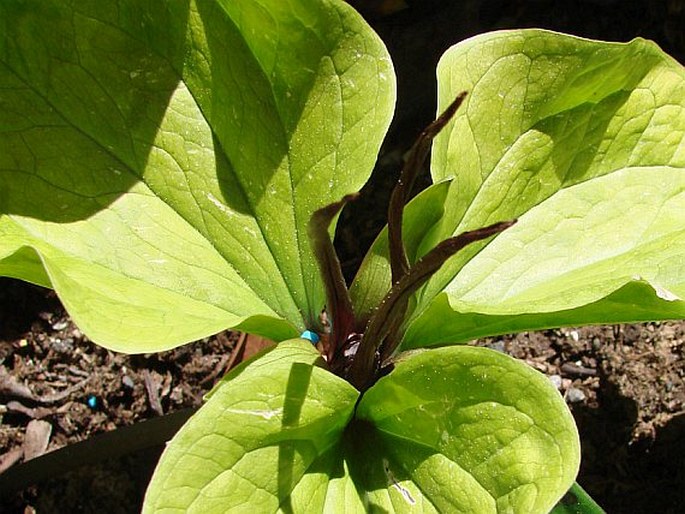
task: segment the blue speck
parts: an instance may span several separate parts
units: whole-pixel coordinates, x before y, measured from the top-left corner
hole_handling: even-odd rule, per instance
[[[309,330],[305,330],[301,335],[300,337],[308,340],[314,344],[318,343],[320,339],[318,335],[314,332]]]
[[[87,398],[87,404],[91,409],[95,409],[96,408],[98,404],[98,400],[96,396],[94,395],[89,395]]]

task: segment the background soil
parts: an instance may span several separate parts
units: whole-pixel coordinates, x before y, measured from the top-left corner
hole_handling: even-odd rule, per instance
[[[551,378],[565,396],[579,425],[583,444],[583,461],[579,482],[611,513],[680,513],[685,499],[685,365],[683,358],[685,331],[683,322],[603,327],[567,328],[477,341],[525,360]],[[0,279],[0,469],[20,462],[25,452],[41,452],[41,440],[49,451],[140,420],[200,404],[202,396],[227,369],[240,335],[226,333],[161,354],[130,356],[115,354],[91,344],[71,322],[54,293],[9,279]],[[387,44],[395,62],[399,84],[398,112],[373,176],[360,199],[342,215],[336,241],[348,276],[352,275],[373,238],[383,224],[388,197],[402,163],[402,157],[420,130],[435,116],[435,63],[447,47],[471,35],[499,28],[542,27],[600,39],[624,41],[640,36],[655,40],[682,63],[685,55],[685,2],[678,0],[660,2],[576,1],[416,1],[356,1]],[[131,456],[80,469],[68,475],[0,497],[0,512],[138,512],[146,483],[160,449],[155,447]]]

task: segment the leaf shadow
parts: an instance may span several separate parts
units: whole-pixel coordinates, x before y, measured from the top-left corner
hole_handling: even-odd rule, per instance
[[[226,18],[225,7],[213,2],[197,3],[197,14],[204,24],[210,74],[207,80],[211,87],[202,91],[201,107],[213,130],[218,183],[222,196],[220,200],[233,211],[257,217],[266,217],[264,200],[269,201],[274,193],[293,187],[289,159],[293,131],[305,107],[317,74],[310,66],[316,67],[316,60],[323,57],[316,52],[328,52],[315,41],[303,45],[289,33],[290,40],[279,44],[292,44],[297,48],[271,52],[271,40],[257,31],[241,33],[238,24],[244,20]],[[254,27],[269,28],[275,21],[274,14],[256,5],[243,7],[242,17],[251,19]],[[307,54],[301,57],[304,64],[297,69],[280,70],[279,62],[299,53]],[[293,23],[286,17],[276,22],[276,29],[282,23]],[[223,17],[225,22],[221,28],[215,28]],[[269,238],[268,230],[263,229],[265,238]]]
[[[563,188],[597,176],[597,165],[606,167],[598,175],[609,173],[629,163],[633,156],[625,145],[628,140],[637,141],[641,132],[635,130],[643,116],[647,127],[653,113],[642,93],[650,90],[645,84],[654,82],[647,77],[655,68],[663,64],[662,57],[638,45],[633,42],[621,50],[621,56],[598,52],[587,59],[582,68],[567,76],[563,86],[550,101],[540,104],[539,121],[532,128],[549,136],[553,142],[553,148],[550,156],[558,179]],[[631,101],[632,109],[620,112]],[[613,121],[615,133],[608,133]],[[611,162],[604,162],[607,153]]]
[[[410,507],[416,499],[400,483],[406,480],[412,480],[405,463],[398,463],[392,456],[392,452],[387,446],[387,442],[378,432],[371,422],[355,419],[348,427],[345,433],[344,442],[344,455],[349,464],[350,473],[360,495],[369,501],[366,505],[367,512],[382,514],[388,514],[388,510],[380,505],[370,502],[367,492],[382,491],[389,491],[394,488]],[[432,454],[429,449],[421,447],[422,455],[417,456],[417,462],[426,459]]]
[[[591,173],[597,164],[597,160],[604,158],[599,153],[605,141],[612,137],[608,132],[611,124],[618,112],[630,100],[631,91],[620,90],[607,96],[597,103],[587,102],[542,120],[534,125],[534,129],[549,136],[552,141],[551,160],[556,177],[563,188],[595,177],[597,173]],[[604,172],[609,172],[615,169],[611,168]]]
[[[181,80],[178,70],[183,69],[184,44],[190,9],[190,0],[181,0],[167,11],[160,5],[130,5],[120,11],[101,9],[92,12],[84,5],[63,5],[37,10],[12,11],[13,21],[5,38],[14,41],[14,53],[0,56],[0,68],[10,86],[0,99],[0,110],[4,121],[14,125],[16,130],[4,132],[0,142],[4,155],[0,162],[0,212],[56,223],[68,223],[87,219],[108,207],[140,182],[164,119]],[[24,61],[33,56],[28,66]]]
[[[177,152],[174,145],[192,145],[193,119],[183,121],[183,113],[173,112],[186,102],[194,102],[211,129],[214,169],[200,171],[203,180],[217,181],[223,198],[216,199],[237,213],[254,215],[268,190],[273,189],[272,180],[287,158],[293,125],[302,112],[316,76],[313,70],[296,95],[286,97],[282,77],[271,75],[247,41],[241,29],[218,3],[182,0],[169,5],[135,2],[118,10],[100,9],[92,12],[84,5],[44,7],[50,12],[17,8],[6,15],[13,18],[4,39],[12,42],[10,51],[0,55],[0,68],[5,86],[0,101],[1,121],[14,129],[3,132],[0,141],[0,212],[56,223],[69,223],[87,219],[107,208],[142,181],[152,188],[155,194],[176,209],[171,192],[181,189],[190,197],[196,188],[186,176],[192,152]],[[161,178],[150,178],[147,169],[155,152],[154,166],[163,166]],[[202,199],[194,198],[201,209],[213,208]],[[254,134],[268,134],[261,139]]]
[[[295,362],[291,367],[286,386],[282,417],[282,429],[286,434],[290,430],[295,429],[299,426],[302,408],[307,397],[312,373],[312,366],[308,364]],[[290,495],[295,483],[295,478],[299,481],[299,476],[295,477],[294,470],[295,453],[298,445],[298,440],[286,440],[279,443],[278,462],[278,496],[281,500],[280,508],[285,512],[293,512]]]

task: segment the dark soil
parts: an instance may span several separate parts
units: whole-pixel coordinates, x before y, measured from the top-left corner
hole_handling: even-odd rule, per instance
[[[0,279],[0,468],[19,466],[25,453],[51,451],[110,430],[187,407],[199,406],[202,396],[228,368],[239,334],[226,333],[161,354],[129,356],[112,353],[89,342],[71,322],[54,293],[9,279]],[[583,446],[583,462],[579,482],[611,513],[679,513],[685,500],[685,323],[655,323],[606,327],[567,328],[478,341],[522,359],[552,378],[570,405],[580,429]],[[434,69],[439,55],[452,44],[471,35],[493,29],[537,26],[595,38],[623,41],[639,36],[656,40],[668,53],[682,61],[685,54],[685,8],[680,0],[659,2],[575,1],[416,1],[358,0],[391,51],[399,77],[399,109],[372,179],[357,202],[343,213],[336,241],[347,275],[351,276],[384,220],[385,206],[405,153],[420,130],[434,116],[435,96]],[[124,458],[108,460],[104,465],[83,467],[68,475],[0,498],[0,512],[138,512],[147,480],[161,448],[152,448]],[[388,15],[387,6],[401,7],[408,3],[410,7]],[[39,442],[25,442],[31,421],[31,433]],[[41,448],[40,434],[48,447]]]

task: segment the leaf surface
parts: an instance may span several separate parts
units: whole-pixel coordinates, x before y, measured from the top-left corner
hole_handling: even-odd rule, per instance
[[[282,340],[316,324],[325,300],[319,274],[305,234],[311,212],[359,189],[368,177],[393,108],[394,76],[387,52],[375,34],[350,7],[338,1],[205,0],[164,3],[127,0],[115,3],[12,0],[0,4],[0,272],[55,288],[76,321],[97,342],[122,351],[150,351],[164,349],[232,326]],[[120,320],[131,318],[130,330]]]
[[[359,393],[346,382],[317,366],[320,356],[309,341],[289,340],[231,372],[214,390],[206,403],[184,426],[169,444],[162,457],[147,492],[143,512],[223,513],[249,510],[258,512],[345,512],[345,506],[361,506],[360,499],[345,470],[340,445],[342,433],[352,414]]]
[[[401,356],[393,372],[380,380],[364,394],[356,415],[367,423],[358,430],[368,441],[356,460],[371,506],[392,512],[547,513],[572,485],[578,469],[580,456],[579,438],[571,415],[562,398],[547,378],[524,364],[503,354],[485,348],[465,347],[448,347]]]
[[[638,39],[626,44],[597,42],[539,30],[497,32],[475,37],[450,48],[438,65],[440,111],[462,90],[471,92],[461,110],[435,141],[432,165],[433,179],[453,178],[438,232],[440,239],[501,220],[518,218],[518,223],[486,244],[473,244],[448,262],[420,292],[404,345],[405,349],[435,342],[455,342],[472,336],[571,324],[638,321],[683,316],[685,292],[685,150],[685,71],[652,43]]]

